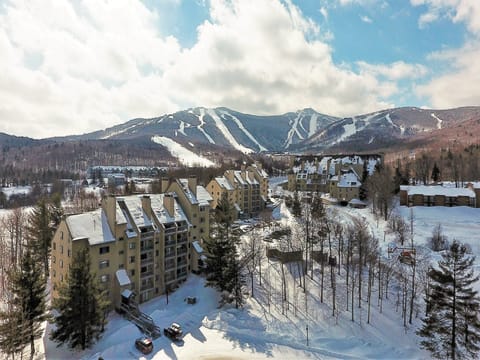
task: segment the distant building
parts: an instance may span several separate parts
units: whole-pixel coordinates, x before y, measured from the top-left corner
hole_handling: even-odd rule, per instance
[[[217,177],[211,180],[207,186],[207,190],[210,194],[212,198],[212,208],[216,208],[221,198],[226,194],[228,201],[235,210],[235,217],[248,217],[257,214],[265,208],[268,195],[268,186],[269,180],[268,175],[258,162],[247,167],[244,164],[240,170],[226,170],[223,176]]]
[[[58,297],[58,286],[67,279],[68,270],[72,260],[77,252],[88,247],[91,260],[91,271],[97,275],[101,285],[106,289],[113,304],[118,303],[121,291],[126,289],[135,292],[139,302],[147,301],[174,288],[186,279],[190,271],[199,271],[201,267],[202,247],[203,242],[209,235],[209,216],[211,197],[204,188],[196,185],[196,179],[183,179],[163,184],[176,190],[162,194],[118,197],[110,196],[103,199],[101,209],[81,214],[68,216],[59,226],[52,241],[51,272],[52,294],[53,298]]]
[[[359,199],[360,195],[360,191],[361,183],[358,175],[352,169],[350,171],[331,177],[329,183],[329,192],[331,197],[336,198],[338,202],[342,204],[346,204],[355,199]]]
[[[461,188],[438,185],[402,185],[400,188],[400,205],[405,206],[443,206],[450,207],[457,206],[480,207],[480,184],[470,183],[465,188]]]
[[[126,176],[122,173],[111,173],[113,174],[109,174],[107,178],[108,180],[108,185],[111,186],[124,186],[126,183]]]
[[[288,190],[293,191],[300,191],[329,193],[329,202],[334,203],[338,202],[345,205],[354,199],[359,199],[360,195],[361,181],[364,171],[369,175],[373,173],[377,164],[382,162],[382,156],[378,154],[369,154],[367,155],[350,155],[352,156],[338,155],[323,156],[317,155],[292,156],[290,164],[291,168],[288,175]]]

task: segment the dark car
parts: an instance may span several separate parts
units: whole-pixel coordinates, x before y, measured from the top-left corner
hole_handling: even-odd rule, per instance
[[[153,343],[151,339],[146,337],[142,337],[135,340],[135,347],[139,350],[144,354],[148,354],[152,352],[153,350]]]

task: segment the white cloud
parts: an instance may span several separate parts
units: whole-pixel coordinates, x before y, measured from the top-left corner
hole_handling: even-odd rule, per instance
[[[469,30],[470,31],[475,34],[480,35],[480,1],[476,0],[409,0],[413,6],[418,6],[422,5],[427,7],[427,12],[421,15],[419,22],[419,26],[421,27],[430,22],[435,21],[441,18],[446,18],[450,19],[454,22],[464,22]]]
[[[421,29],[425,28],[427,25],[438,20],[439,16],[437,13],[433,12],[428,12],[421,15],[418,21],[419,27]]]
[[[190,48],[182,48],[176,39],[159,34],[157,13],[136,0],[111,1],[88,0],[72,3],[60,0],[11,1],[6,4],[0,18],[0,63],[2,70],[0,77],[0,130],[10,133],[38,137],[87,132],[113,125],[135,117],[151,117],[192,106],[225,106],[245,112],[266,114],[286,112],[309,106],[333,115],[349,115],[368,112],[391,106],[387,98],[398,91],[395,76],[381,79],[380,72],[366,71],[355,73],[346,66],[333,64],[331,47],[324,40],[330,35],[302,13],[291,1],[212,0],[208,4],[211,18],[198,26],[198,41]]]
[[[436,53],[431,56],[431,60],[437,60],[448,64],[451,70],[445,74],[437,77],[425,84],[417,86],[416,91],[418,95],[429,99],[431,106],[439,108],[445,108],[463,106],[476,105],[480,104],[480,88],[478,85],[480,82],[480,64],[478,60],[480,57],[480,44],[476,42],[467,45],[461,49],[450,50]]]
[[[455,23],[463,22],[472,35],[466,38],[465,44],[460,49],[448,49],[431,54],[429,58],[432,63],[439,62],[441,67],[448,70],[429,81],[416,87],[416,94],[429,100],[432,107],[452,107],[472,105],[478,105],[480,101],[480,88],[478,84],[480,80],[480,64],[478,60],[480,56],[480,1],[476,0],[411,0],[411,4],[415,6],[425,5],[428,11],[419,18],[419,25],[421,26],[441,18],[448,19]]]
[[[427,68],[423,65],[419,64],[409,64],[402,61],[398,61],[390,64],[371,64],[364,62],[358,62],[357,65],[359,66],[361,73],[365,74],[369,74],[376,77],[381,77],[396,81],[404,79],[416,79],[424,77],[428,72]]]
[[[325,20],[328,20],[328,11],[326,7],[322,6],[320,9],[320,13],[321,13]]]
[[[360,16],[361,21],[366,23],[370,23],[369,24],[373,22],[372,19],[365,15],[364,16]]]

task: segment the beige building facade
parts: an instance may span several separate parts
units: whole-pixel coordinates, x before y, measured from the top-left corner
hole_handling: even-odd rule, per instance
[[[195,178],[177,180],[167,185],[173,191],[151,195],[136,195],[121,197],[109,196],[103,199],[101,208],[91,212],[69,216],[62,221],[53,238],[51,257],[51,280],[54,299],[58,294],[58,286],[67,279],[69,267],[76,253],[82,249],[88,248],[91,262],[91,271],[97,276],[100,283],[107,291],[112,304],[118,304],[121,291],[127,289],[135,292],[138,302],[144,302],[173,289],[185,280],[191,271],[199,271],[199,260],[202,255],[202,242],[209,237],[208,214],[210,210],[211,197],[203,187],[199,190]]]
[[[242,217],[249,217],[259,213],[265,208],[267,202],[269,181],[268,175],[258,162],[247,167],[242,165],[241,170],[229,170],[225,171],[224,175],[213,179],[209,183],[206,188],[212,198],[212,209],[216,208],[222,197],[226,194],[228,201],[235,210],[235,218]]]

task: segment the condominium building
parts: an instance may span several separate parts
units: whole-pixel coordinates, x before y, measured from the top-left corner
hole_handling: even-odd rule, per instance
[[[176,180],[175,185],[169,184],[175,191],[152,195],[136,195],[121,197],[109,196],[103,199],[101,208],[91,212],[69,216],[62,221],[52,240],[51,267],[51,280],[54,299],[58,294],[58,286],[67,279],[69,267],[76,253],[82,249],[88,248],[91,262],[91,271],[97,276],[100,283],[106,289],[113,304],[118,303],[122,291],[126,289],[136,292],[138,302],[147,301],[174,288],[186,279],[189,271],[199,271],[199,261],[202,256],[202,243],[209,235],[208,215],[210,208],[211,197],[205,189],[199,191],[195,179],[191,178],[190,185],[195,187],[193,193],[188,186],[188,179]]]
[[[226,194],[228,201],[235,210],[235,217],[247,217],[258,213],[264,209],[266,204],[268,191],[268,175],[258,162],[248,167],[243,165],[240,170],[226,170],[223,176],[217,177],[211,180],[207,186],[207,190],[210,194],[212,198],[212,208],[216,208],[222,197]]]

